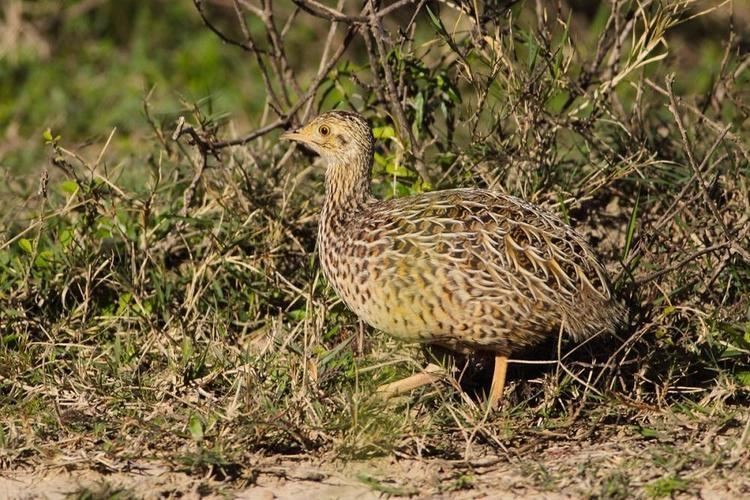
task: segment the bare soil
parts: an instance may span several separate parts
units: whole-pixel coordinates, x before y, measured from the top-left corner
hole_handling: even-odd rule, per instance
[[[647,432],[609,426],[556,433],[547,430],[497,456],[478,446],[471,453],[477,457],[469,460],[453,460],[389,456],[360,461],[345,461],[325,456],[254,456],[229,481],[212,472],[196,474],[169,462],[147,461],[115,464],[102,459],[100,467],[92,468],[90,461],[80,465],[53,460],[54,466],[4,471],[0,476],[0,491],[5,498],[115,498],[234,498],[257,499],[290,498],[329,498],[367,500],[386,497],[439,498],[575,498],[588,497],[611,498],[651,497],[706,498],[748,498],[750,494],[750,468],[747,443],[750,415],[745,413],[728,425],[716,427],[686,420],[678,426],[679,416],[672,415],[660,423],[669,423],[674,433],[664,435],[658,422]]]

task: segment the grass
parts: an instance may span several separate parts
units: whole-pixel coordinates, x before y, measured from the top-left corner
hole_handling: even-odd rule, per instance
[[[446,383],[386,403],[373,396],[374,387],[412,372],[424,363],[420,351],[369,329],[360,343],[358,324],[320,275],[315,254],[316,216],[321,205],[322,176],[302,154],[291,155],[271,134],[242,147],[224,149],[197,178],[198,153],[190,143],[169,141],[177,114],[223,138],[235,136],[261,113],[258,95],[245,92],[252,69],[241,69],[242,54],[220,44],[186,5],[171,5],[163,19],[147,7],[133,8],[129,33],[111,33],[114,3],[106,3],[59,30],[39,28],[39,41],[49,47],[62,40],[57,58],[20,48],[2,63],[13,77],[2,83],[1,121],[17,132],[1,151],[3,177],[0,236],[0,465],[9,471],[55,465],[118,471],[141,461],[165,463],[173,470],[231,485],[254,483],[258,457],[308,457],[326,464],[386,458],[450,463],[452,481],[436,486],[423,476],[392,478],[389,472],[354,474],[376,491],[390,494],[486,488],[497,469],[522,475],[516,484],[530,489],[619,498],[697,493],[711,479],[739,494],[747,491],[750,366],[750,272],[748,224],[750,191],[748,34],[714,12],[689,20],[697,6],[678,4],[674,11],[625,2],[619,15],[601,6],[590,18],[578,12],[540,25],[531,5],[519,5],[497,21],[497,35],[482,46],[472,39],[465,20],[449,9],[419,17],[414,44],[404,44],[389,63],[405,78],[406,114],[432,173],[429,183],[420,178],[378,93],[359,83],[373,77],[357,47],[326,80],[335,93],[320,97],[319,106],[348,103],[365,111],[379,131],[375,186],[381,196],[462,185],[488,185],[549,206],[588,236],[614,275],[617,290],[633,314],[621,335],[566,354],[561,365],[512,365],[510,398],[497,416],[486,413],[481,393],[463,395]],[[606,50],[597,68],[597,45],[606,46],[628,11],[634,20],[633,35]],[[130,496],[130,489],[111,490],[106,486],[82,489],[79,497]],[[115,87],[90,75],[101,64],[122,83]],[[536,354],[540,359],[557,360],[552,346]],[[49,13],[23,18],[34,28]],[[70,48],[77,36],[86,41],[82,53]],[[484,467],[482,460],[496,456],[503,461]],[[350,65],[364,68],[354,80]],[[197,177],[192,197],[184,195]],[[41,83],[61,81],[55,90]]]

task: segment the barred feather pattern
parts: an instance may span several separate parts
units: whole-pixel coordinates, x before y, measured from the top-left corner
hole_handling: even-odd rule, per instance
[[[332,112],[317,117],[303,131],[312,138],[323,122],[332,132],[310,145],[327,163],[326,196],[319,227],[319,252],[323,272],[347,306],[371,326],[405,340],[432,343],[461,352],[488,351],[507,356],[563,331],[576,342],[600,332],[613,332],[624,318],[625,310],[613,297],[607,275],[584,238],[553,214],[516,197],[479,189],[453,189],[382,201],[371,196],[369,188],[373,146],[372,135],[365,119],[353,113]]]

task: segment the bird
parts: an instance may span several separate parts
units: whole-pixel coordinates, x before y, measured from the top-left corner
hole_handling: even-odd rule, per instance
[[[583,236],[551,212],[515,196],[478,188],[455,188],[381,200],[372,195],[371,184],[375,143],[371,127],[365,117],[353,111],[335,110],[322,113],[299,128],[286,131],[280,138],[298,143],[318,154],[325,166],[325,194],[318,227],[318,253],[323,274],[347,307],[371,326],[401,340],[431,345],[461,354],[489,354],[494,357],[494,368],[488,403],[497,408],[503,396],[509,356],[562,334],[576,343],[599,333],[613,333],[622,325],[627,310],[616,299],[606,271]],[[432,372],[424,372],[380,388],[386,391],[407,391],[436,380]]]

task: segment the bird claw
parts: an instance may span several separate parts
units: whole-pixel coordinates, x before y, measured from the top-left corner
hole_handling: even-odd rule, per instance
[[[419,387],[441,380],[446,374],[445,369],[435,364],[428,364],[422,372],[413,375],[397,381],[379,386],[376,391],[379,394],[389,397],[395,396],[406,393]]]

